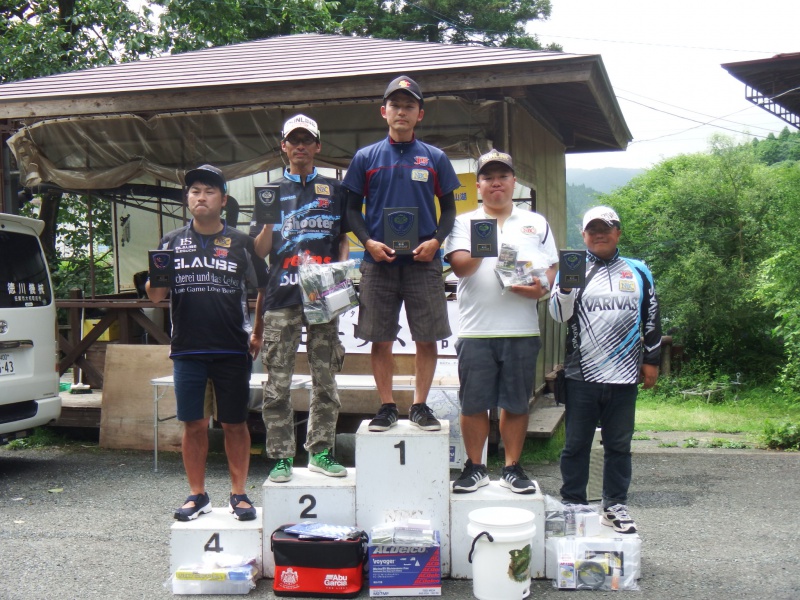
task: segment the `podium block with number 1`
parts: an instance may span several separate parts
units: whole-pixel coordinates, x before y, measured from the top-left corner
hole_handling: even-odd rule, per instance
[[[411,519],[429,519],[434,530],[439,531],[441,540],[440,552],[442,576],[449,576],[450,562],[449,535],[450,530],[449,501],[449,423],[443,420],[441,431],[423,431],[406,420],[399,420],[396,426],[385,432],[369,432],[367,420],[362,422],[356,434],[356,463],[360,472],[356,482],[356,519],[358,527],[368,532],[375,525]]]

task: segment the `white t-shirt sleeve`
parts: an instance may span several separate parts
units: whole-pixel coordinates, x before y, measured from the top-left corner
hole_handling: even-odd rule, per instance
[[[459,250],[463,250],[471,252],[470,229],[469,224],[469,215],[460,215],[455,221],[453,229],[446,239],[444,246],[444,256],[446,257],[453,252]]]

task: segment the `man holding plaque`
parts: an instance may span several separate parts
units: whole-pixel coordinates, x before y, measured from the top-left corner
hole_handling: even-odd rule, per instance
[[[400,76],[390,82],[384,93],[381,115],[387,122],[390,132],[385,139],[357,151],[342,183],[348,191],[348,222],[365,249],[361,272],[359,317],[356,336],[372,343],[371,354],[373,371],[382,406],[369,425],[369,431],[385,431],[397,424],[398,412],[392,393],[393,362],[392,348],[399,329],[399,315],[403,302],[416,349],[415,363],[416,387],[414,401],[409,413],[411,423],[429,432],[442,428],[426,403],[438,358],[437,342],[451,335],[448,319],[439,249],[452,228],[456,213],[454,192],[461,185],[448,157],[440,150],[415,138],[415,126],[424,118],[423,97],[417,82],[406,76]],[[437,223],[435,199],[438,198],[441,215]],[[364,204],[366,217],[361,214]]]
[[[213,510],[205,485],[205,467],[208,450],[208,428],[212,407],[215,419],[222,424],[231,482],[229,509],[238,520],[254,520],[258,514],[246,493],[246,480],[249,468],[250,438],[247,422],[252,355],[259,347],[251,345],[247,291],[249,287],[260,287],[265,283],[266,264],[255,254],[254,239],[221,221],[221,212],[228,199],[226,180],[220,169],[210,165],[203,165],[186,173],[187,205],[192,218],[188,225],[166,234],[159,244],[159,250],[173,252],[174,274],[167,286],[152,277],[146,284],[147,295],[155,303],[164,299],[171,290],[170,311],[172,326],[170,357],[173,361],[178,420],[183,423],[182,456],[191,494],[182,506],[174,511],[175,520],[188,521]],[[213,406],[208,406],[207,400],[213,400]]]
[[[266,454],[275,461],[268,478],[275,483],[291,481],[296,447],[294,414],[290,396],[290,388],[303,327],[306,331],[306,353],[313,386],[309,409],[305,447],[309,455],[308,470],[332,477],[346,477],[347,471],[334,456],[333,449],[340,403],[335,374],[341,370],[345,350],[339,339],[338,317],[326,323],[309,324],[305,316],[299,277],[299,266],[302,260],[323,264],[347,259],[349,250],[344,217],[345,205],[339,182],[322,176],[315,166],[315,157],[321,150],[320,133],[317,122],[301,113],[286,121],[283,127],[281,147],[289,162],[283,177],[274,182],[282,217],[277,224],[261,226],[251,223],[251,234],[266,232],[256,244],[256,251],[262,256],[269,254],[270,269],[266,286],[258,295],[252,344],[263,344],[262,359],[269,377],[264,387],[262,414],[266,429]]]
[[[529,402],[534,390],[537,356],[541,346],[537,301],[547,294],[555,277],[558,252],[552,231],[543,216],[514,206],[513,197],[516,181],[512,158],[509,154],[494,150],[478,158],[476,183],[483,203],[476,211],[458,216],[445,245],[445,256],[458,278],[459,338],[456,344],[460,385],[459,398],[461,405],[460,425],[468,459],[460,476],[452,485],[455,493],[472,492],[489,483],[488,470],[480,460],[490,429],[489,410],[500,409],[500,433],[505,449],[505,463],[499,484],[516,493],[535,493],[535,486],[519,464],[529,421]],[[533,276],[529,284],[516,284],[505,290],[499,283],[495,273],[498,262],[498,244],[502,244],[512,256],[512,268],[530,264],[540,265],[542,277]],[[486,247],[486,243],[494,245],[493,251]]]
[[[583,238],[588,250],[585,266],[585,285],[580,289],[558,283],[550,301],[550,313],[556,321],[569,323],[564,365],[566,389],[566,438],[561,457],[562,501],[567,504],[587,504],[586,489],[589,477],[590,451],[596,428],[600,422],[604,453],[602,523],[621,533],[636,533],[636,525],[627,510],[627,496],[632,473],[631,444],[634,428],[635,406],[640,379],[646,389],[655,386],[659,371],[661,334],[658,303],[652,273],[642,261],[620,256],[617,247],[621,235],[620,218],[611,207],[598,206],[588,210],[583,219]]]

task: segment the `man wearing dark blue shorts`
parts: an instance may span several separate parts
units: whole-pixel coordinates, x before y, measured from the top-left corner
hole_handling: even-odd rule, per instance
[[[175,276],[170,287],[151,287],[149,280],[146,286],[148,297],[154,301],[163,300],[171,290],[170,307],[172,323],[171,356],[173,360],[178,420],[183,423],[182,456],[191,493],[182,507],[175,510],[174,517],[180,521],[188,521],[211,511],[211,503],[205,487],[205,467],[208,450],[208,427],[211,414],[222,424],[231,482],[229,509],[239,521],[256,519],[256,510],[246,494],[245,485],[249,467],[250,437],[247,422],[252,357],[260,348],[257,343],[251,348],[247,298],[248,283],[260,287],[265,284],[266,264],[254,253],[254,239],[230,226],[219,218],[227,200],[225,178],[220,170],[208,164],[186,172],[187,203],[192,219],[189,224],[167,234],[158,247],[174,251]]]
[[[459,338],[456,344],[460,385],[459,396],[461,407],[460,425],[468,459],[460,476],[452,485],[455,493],[471,492],[489,483],[487,467],[481,463],[481,455],[489,433],[489,409],[500,409],[500,432],[505,450],[505,464],[499,484],[516,493],[535,493],[535,486],[523,471],[519,461],[527,433],[530,399],[533,393],[537,358],[540,346],[537,303],[548,291],[555,277],[558,253],[551,229],[543,216],[514,206],[513,197],[516,180],[511,156],[503,152],[493,151],[480,157],[477,164],[477,184],[483,203],[476,211],[459,216],[445,246],[445,255],[458,278]],[[513,286],[504,294],[495,274],[498,258],[471,257],[471,223],[473,219],[496,219],[498,243],[512,245],[517,249],[516,264],[520,266],[530,263],[540,265],[540,277],[533,277],[530,284]]]
[[[386,431],[397,423],[398,411],[392,395],[393,360],[392,347],[398,333],[400,308],[404,302],[410,330],[416,347],[415,364],[416,395],[408,416],[411,423],[426,431],[440,430],[441,426],[426,403],[438,358],[437,342],[451,335],[448,318],[439,249],[452,228],[456,213],[454,194],[460,183],[449,160],[441,150],[416,139],[414,129],[424,116],[423,97],[418,84],[405,75],[391,81],[384,94],[381,114],[389,125],[389,135],[384,139],[357,152],[348,169],[342,185],[348,190],[348,222],[365,249],[361,270],[359,317],[356,336],[372,343],[371,353],[373,372],[382,406],[369,425],[369,431]],[[418,208],[419,244],[410,255],[396,255],[394,250],[384,243],[383,208],[414,207]],[[434,197],[438,198],[441,215],[437,223]],[[361,212],[365,204],[366,220]]]

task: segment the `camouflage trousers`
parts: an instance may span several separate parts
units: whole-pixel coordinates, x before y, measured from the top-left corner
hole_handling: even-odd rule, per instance
[[[329,323],[310,325],[306,322],[301,305],[266,311],[264,318],[262,361],[269,376],[264,388],[262,415],[266,429],[266,451],[271,458],[294,458],[296,447],[294,416],[290,395],[291,378],[294,372],[296,355],[301,342],[302,328],[306,327],[306,343],[307,357],[312,380],[312,393],[309,410],[305,448],[309,453],[317,453],[334,445],[337,419],[341,406],[334,374],[341,370],[345,352],[338,335],[338,318]]]

